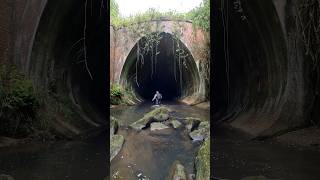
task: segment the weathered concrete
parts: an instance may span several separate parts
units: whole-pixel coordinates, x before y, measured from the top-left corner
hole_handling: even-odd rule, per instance
[[[197,67],[197,73],[200,78],[199,84],[195,85],[197,90],[187,95],[188,96],[197,96],[196,100],[197,99],[203,100],[206,93],[209,91],[205,89],[205,83],[204,79],[199,72],[200,69],[199,64],[203,61],[207,60],[204,54],[203,50],[207,48],[208,44],[207,43],[209,36],[201,30],[193,27],[191,22],[183,21],[159,20],[149,21],[131,25],[131,26],[118,29],[114,29],[112,25],[110,28],[110,79],[111,83],[116,83],[125,84],[126,82],[122,75],[124,66],[126,62],[131,60],[127,58],[139,40],[144,37],[141,32],[141,34],[136,32],[143,28],[148,28],[150,33],[155,32],[163,32],[171,34],[177,32],[181,33],[180,41],[185,45],[190,52],[194,60]]]
[[[76,57],[75,53],[81,49],[83,42],[75,44],[77,41],[82,39],[84,31],[84,0],[71,0],[67,1],[61,0],[30,0],[26,1],[12,0],[14,1],[1,0],[0,5],[0,20],[1,24],[0,31],[0,63],[4,62],[17,65],[19,70],[32,80],[38,91],[49,97],[53,94],[57,97],[63,97],[70,100],[72,105],[78,115],[68,127],[75,126],[76,132],[86,131],[90,128],[97,128],[102,124],[106,124],[104,113],[106,108],[105,99],[107,99],[105,82],[107,82],[107,62],[101,59],[107,59],[106,49],[107,27],[103,26],[106,21],[106,16],[102,16],[106,9],[101,6],[101,1],[95,1],[91,7],[87,6],[87,10],[90,15],[86,17],[87,26],[86,33],[87,61],[88,65],[92,72],[94,79],[90,78],[87,71],[84,67],[84,63],[77,63],[82,56]],[[53,103],[48,103],[48,106],[53,106]],[[58,119],[63,122],[60,116]],[[51,107],[46,109],[55,109]],[[56,124],[61,122],[53,122]]]
[[[224,40],[223,34],[224,30],[227,26],[223,25],[221,14],[216,18],[221,22],[216,25],[216,33],[222,36],[216,36],[216,44],[218,47],[215,53],[215,60],[213,66],[214,77],[212,86],[214,91],[213,103],[215,114],[215,120],[220,121],[229,120],[233,126],[260,137],[268,137],[283,133],[295,128],[310,124],[310,119],[317,119],[318,115],[312,114],[319,105],[317,95],[318,87],[314,85],[319,83],[316,77],[320,76],[316,72],[312,70],[312,64],[310,58],[305,55],[305,49],[303,44],[301,31],[299,28],[300,23],[296,19],[297,15],[296,8],[298,1],[275,0],[271,1],[262,1],[246,0],[241,2],[240,6],[236,7],[229,3],[228,23],[226,18],[224,22],[229,24],[226,35],[229,41]],[[227,59],[222,50],[226,50],[229,54]]]

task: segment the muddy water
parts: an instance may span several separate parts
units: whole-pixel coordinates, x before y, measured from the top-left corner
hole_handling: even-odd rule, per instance
[[[111,114],[115,117],[119,119],[122,126],[118,133],[123,135],[125,138],[125,142],[122,149],[118,155],[112,160],[110,172],[112,179],[118,179],[135,180],[144,177],[145,179],[158,180],[166,179],[169,174],[171,166],[175,160],[179,160],[185,167],[187,174],[191,174],[194,173],[194,158],[199,147],[199,142],[194,142],[190,140],[187,133],[183,127],[177,130],[172,129],[172,128],[164,130],[152,132],[148,129],[138,132],[134,131],[127,127],[130,124],[141,118],[145,113],[151,111],[151,104],[145,103],[137,106],[127,107],[121,107],[111,110]],[[198,108],[174,103],[165,103],[169,108],[173,110],[172,116],[179,118],[188,117],[195,117],[207,119],[209,118],[209,112]]]

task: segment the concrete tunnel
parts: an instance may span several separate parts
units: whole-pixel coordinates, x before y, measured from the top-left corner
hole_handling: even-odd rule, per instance
[[[293,3],[287,3],[285,9],[272,1],[261,1],[247,0],[242,2],[241,7],[244,11],[239,11],[235,5],[228,1],[217,1],[217,5],[211,10],[219,12],[213,24],[213,44],[217,47],[213,53],[211,69],[213,73],[210,85],[213,91],[211,105],[214,115],[212,120],[217,122],[228,120],[235,126],[244,129],[250,124],[250,133],[269,135],[308,123],[310,117],[316,117],[311,113],[317,109],[317,99],[310,94],[315,94],[312,83],[316,82],[315,75],[306,73],[311,68],[303,54],[303,46],[293,53],[290,48],[294,49],[293,41],[289,34],[296,31],[293,18],[295,13]],[[108,82],[108,60],[103,61],[108,57],[106,52],[107,46],[106,16],[101,15],[101,1],[93,1],[92,5],[88,3],[86,37],[88,50],[87,55],[87,62],[94,79],[91,80],[80,53],[82,43],[75,43],[83,38],[84,22],[84,8],[85,1],[57,1],[49,0],[42,15],[34,41],[28,70],[29,74],[39,86],[61,93],[67,93],[82,110],[93,119],[103,119],[108,91],[105,87],[105,83]],[[199,72],[191,54],[185,59],[186,68],[182,68],[182,76],[175,79],[174,72],[180,68],[171,59],[175,59],[172,53],[172,38],[170,34],[162,33],[162,38],[159,45],[160,53],[157,58],[157,66],[152,70],[151,61],[146,60],[137,67],[139,87],[135,81],[137,54],[135,45],[126,60],[121,73],[121,82],[132,88],[141,99],[150,99],[157,88],[167,100],[181,99],[197,93],[199,89]],[[188,52],[187,48],[181,43],[182,47]],[[144,58],[150,59],[150,54]],[[141,38],[141,44],[145,40]]]
[[[175,41],[170,33],[161,32],[160,35],[161,39],[157,49],[159,53],[155,58],[155,53],[150,52],[146,54],[138,60],[137,55],[138,42],[140,47],[143,47],[146,42],[146,37],[142,37],[133,47],[128,56],[122,69],[120,80],[126,86],[132,89],[139,99],[144,100],[149,100],[153,98],[153,96],[157,90],[162,94],[163,100],[172,101],[178,100],[196,93],[199,88],[199,73],[195,62],[188,48],[179,40]],[[186,57],[179,60],[179,57],[176,51],[178,46],[179,42],[179,47],[183,50]]]
[[[107,42],[108,36],[106,23],[107,19],[106,2],[102,1],[68,0],[69,1],[59,0],[48,0],[41,17],[34,40],[30,61],[27,67],[28,74],[34,81],[38,88],[45,89],[49,94],[52,93],[68,97],[72,100],[74,106],[78,108],[79,112],[83,118],[89,120],[99,124],[106,124],[106,103],[108,90],[106,89],[108,66]],[[86,52],[84,52],[84,34],[86,43]],[[89,127],[85,123],[83,127]],[[87,68],[85,62],[85,58],[87,62]]]
[[[312,70],[312,61],[306,56],[300,30],[297,24],[297,9],[298,1],[289,2],[284,0],[270,1],[257,1],[253,0],[239,1],[224,1],[220,0],[215,2],[212,10],[216,12],[213,18],[213,42],[214,46],[212,68],[213,75],[211,80],[213,93],[211,104],[214,122],[228,122],[233,126],[243,130],[253,135],[264,138],[282,134],[295,129],[311,125],[310,121],[318,119],[313,113],[318,106],[317,89],[314,84],[318,84],[316,77],[318,76],[316,71]]]

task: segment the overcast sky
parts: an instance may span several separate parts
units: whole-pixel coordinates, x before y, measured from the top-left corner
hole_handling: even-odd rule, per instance
[[[168,11],[170,10],[174,10],[178,12],[187,12],[193,8],[199,5],[203,1],[201,0],[116,0],[119,6],[120,15],[124,17],[126,17],[134,14],[139,12],[143,12],[150,8],[153,8],[157,9],[162,12]]]

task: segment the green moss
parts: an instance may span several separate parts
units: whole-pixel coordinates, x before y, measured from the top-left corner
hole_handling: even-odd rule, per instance
[[[0,64],[0,120],[0,133],[7,136],[20,137],[26,136],[33,132],[34,125],[36,122],[36,115],[39,108],[39,100],[38,95],[35,90],[31,81],[25,78],[23,74],[19,72],[15,66],[4,65]]]
[[[117,130],[119,125],[118,122],[118,120],[112,116],[111,115],[110,122],[110,136],[116,133]]]
[[[110,103],[113,105],[121,105],[119,104],[126,105],[134,105],[137,98],[132,91],[133,90],[126,89],[121,86],[122,85],[116,84],[112,84],[110,87]]]
[[[200,148],[196,157],[195,166],[196,164],[196,180],[209,180],[210,178],[210,138],[208,138],[203,144]]]
[[[163,121],[169,118],[169,114],[170,110],[166,107],[159,107],[149,112],[143,116],[144,117],[135,122],[129,126],[136,130],[140,130],[145,127],[148,126],[146,125],[152,121],[152,120],[157,121]]]

